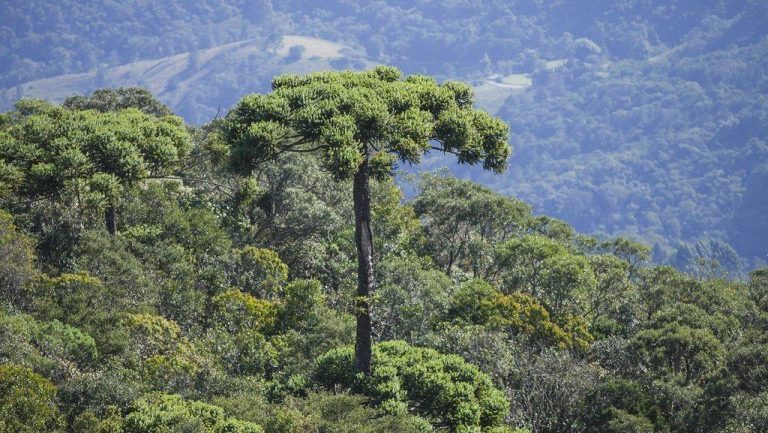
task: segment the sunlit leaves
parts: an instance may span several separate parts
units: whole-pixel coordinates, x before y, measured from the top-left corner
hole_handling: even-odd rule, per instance
[[[55,401],[56,387],[47,379],[38,375],[26,368],[10,364],[0,364],[0,431],[21,433],[58,432],[63,425]]]
[[[346,387],[357,386],[374,399],[388,412],[395,413],[413,412],[430,420],[433,425],[447,427],[455,431],[474,431],[471,429],[500,427],[509,408],[509,404],[501,392],[494,387],[488,376],[456,355],[443,355],[433,350],[413,347],[403,342],[388,342],[374,346],[374,362],[377,367],[370,378],[353,375],[353,351],[350,346],[332,350],[319,358],[316,363],[314,374],[317,383],[328,388],[338,385]]]
[[[157,433],[169,431],[193,431],[203,433],[263,433],[264,431],[262,427],[252,423],[227,417],[223,409],[219,407],[196,401],[187,401],[178,395],[153,394],[145,397],[133,403],[131,412],[125,419],[123,429],[126,433]]]
[[[89,111],[76,111],[42,103],[35,110],[25,109],[24,103],[18,106],[11,123],[5,126],[0,143],[0,166],[4,167],[4,184],[11,187],[20,194],[33,197],[55,195],[67,185],[78,184],[81,193],[87,194],[89,190],[84,186],[92,186],[91,190],[113,200],[117,192],[117,186],[129,185],[147,177],[167,175],[178,167],[191,148],[190,138],[182,119],[169,115],[156,117],[133,108],[107,112]],[[19,170],[28,173],[24,178],[13,174]],[[113,177],[107,183],[106,176]]]
[[[226,139],[233,147],[232,167],[239,172],[247,172],[261,162],[275,159],[279,152],[322,150],[330,172],[338,179],[349,179],[363,161],[366,152],[374,153],[377,163],[373,173],[378,176],[388,175],[397,161],[418,163],[422,155],[436,143],[445,151],[458,154],[459,163],[474,164],[482,161],[486,169],[500,171],[504,170],[509,152],[507,126],[499,120],[472,108],[472,91],[466,84],[455,82],[438,83],[430,77],[416,75],[403,79],[399,71],[391,67],[378,67],[366,72],[321,72],[303,76],[285,75],[273,79],[273,90],[270,94],[245,96],[229,114],[224,130]],[[276,132],[270,122],[276,122],[286,129]]]

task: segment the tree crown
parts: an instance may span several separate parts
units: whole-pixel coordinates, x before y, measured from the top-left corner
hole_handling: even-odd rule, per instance
[[[92,189],[115,195],[115,189],[153,175],[161,175],[175,168],[191,149],[191,139],[182,120],[175,116],[154,117],[133,107],[112,112],[101,112],[93,110],[72,110],[38,101],[21,101],[13,115],[13,121],[0,130],[0,182],[27,195],[53,195],[70,180],[87,181]]]
[[[507,124],[485,112],[473,108],[472,88],[463,83],[450,81],[439,84],[432,78],[420,75],[403,76],[396,68],[384,66],[362,72],[320,72],[302,76],[290,74],[277,77],[273,80],[271,94],[252,94],[243,98],[229,114],[224,127],[224,137],[232,147],[232,169],[247,174],[261,161],[274,159],[284,152],[323,152],[326,165],[337,179],[350,178],[358,169],[366,156],[370,157],[371,173],[379,178],[388,175],[397,162],[418,163],[425,152],[433,149],[457,155],[461,164],[482,163],[484,168],[497,172],[504,171],[510,153]]]

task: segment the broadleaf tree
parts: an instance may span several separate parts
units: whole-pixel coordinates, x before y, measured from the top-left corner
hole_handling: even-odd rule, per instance
[[[355,357],[355,370],[367,375],[371,374],[371,296],[375,288],[371,220],[371,179],[381,179],[391,175],[397,163],[418,164],[424,153],[433,150],[456,155],[460,164],[482,164],[484,168],[496,172],[505,170],[510,152],[508,125],[486,112],[473,108],[473,95],[470,86],[463,83],[450,81],[439,84],[432,78],[421,75],[404,76],[395,67],[382,66],[363,72],[343,71],[322,72],[303,75],[286,74],[274,78],[271,93],[246,95],[229,113],[223,128],[223,136],[231,148],[231,169],[247,176],[263,162],[276,159],[286,152],[319,152],[324,164],[337,180],[352,180],[358,269],[356,308],[357,323]]]

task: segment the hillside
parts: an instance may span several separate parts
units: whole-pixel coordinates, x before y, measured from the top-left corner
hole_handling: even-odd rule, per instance
[[[146,60],[85,73],[56,76],[20,84],[4,92],[0,97],[7,109],[18,98],[40,98],[61,103],[67,96],[87,94],[100,87],[141,86],[156,94],[163,101],[183,113],[191,113],[188,117],[190,121],[201,123],[211,120],[200,117],[191,101],[199,94],[211,95],[202,109],[207,113],[231,105],[233,96],[225,81],[234,75],[247,76],[248,78],[231,85],[238,89],[251,85],[250,91],[262,91],[268,88],[269,76],[281,73],[303,73],[331,69],[337,66],[354,64],[358,69],[371,64],[362,59],[351,49],[340,44],[318,38],[293,35],[285,35],[274,41],[267,42],[257,39],[235,42],[193,52],[188,52],[153,60]],[[220,86],[227,89],[216,89]]]
[[[768,6],[760,0],[726,0],[651,2],[632,0],[594,2],[588,7],[576,7],[566,2],[454,1],[447,5],[426,0],[408,4],[374,1],[283,2],[254,4],[209,0],[195,6],[173,1],[156,4],[129,0],[125,6],[94,1],[61,3],[58,7],[42,2],[5,2],[0,8],[1,30],[8,41],[0,51],[0,102],[6,110],[21,96],[40,96],[56,101],[72,93],[84,94],[103,86],[144,85],[191,123],[200,125],[225,114],[240,94],[268,91],[271,78],[279,73],[329,69],[361,69],[376,64],[392,64],[409,73],[427,73],[441,80],[458,79],[473,83],[479,106],[503,117],[511,126],[514,151],[509,174],[493,178],[432,156],[424,167],[450,167],[454,173],[531,202],[537,210],[566,220],[583,232],[608,236],[621,234],[652,244],[656,261],[692,271],[699,257],[715,258],[730,275],[742,276],[768,259],[768,225],[756,221],[768,208],[768,197],[763,188],[766,177],[766,46]]]

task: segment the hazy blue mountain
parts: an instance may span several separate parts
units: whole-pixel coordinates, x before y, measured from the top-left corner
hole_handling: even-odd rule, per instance
[[[389,1],[257,2],[210,0],[199,2],[11,1],[0,4],[0,83],[3,108],[8,109],[18,97],[31,96],[61,100],[66,94],[85,93],[102,86],[145,85],[192,123],[202,124],[223,113],[244,93],[266,90],[274,74],[332,68],[363,68],[376,63],[391,63],[410,73],[422,73],[473,82],[482,106],[497,113],[510,123],[515,151],[508,175],[492,176],[458,167],[454,171],[531,202],[537,211],[565,219],[582,232],[633,236],[655,247],[655,259],[685,268],[693,265],[697,256],[711,256],[733,272],[766,261],[768,252],[768,142],[768,39],[768,4],[764,1],[516,1]],[[426,164],[433,168],[444,165],[438,156]]]

